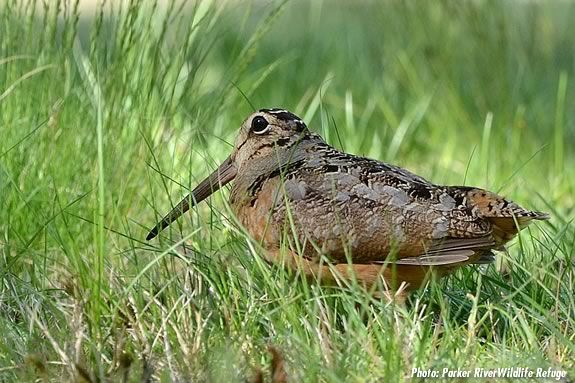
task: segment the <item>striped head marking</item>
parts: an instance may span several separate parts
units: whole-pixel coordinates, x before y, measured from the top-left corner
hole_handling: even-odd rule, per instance
[[[234,149],[232,157],[238,169],[242,168],[246,165],[251,165],[250,161],[262,159],[268,157],[277,156],[278,153],[293,149],[298,142],[308,131],[306,125],[298,116],[284,109],[261,109],[248,117],[241,126],[239,134],[235,142]]]

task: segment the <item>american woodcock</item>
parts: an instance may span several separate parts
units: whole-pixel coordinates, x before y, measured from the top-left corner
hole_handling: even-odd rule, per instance
[[[329,145],[317,134],[311,132],[303,121],[291,112],[280,109],[263,109],[247,117],[242,125],[231,155],[152,229],[146,239],[151,239],[190,208],[229,182],[234,181],[230,197],[230,205],[240,221],[251,235],[264,246],[267,260],[285,264],[325,283],[356,278],[358,282],[369,288],[380,280],[393,290],[403,284],[408,289],[418,288],[426,281],[432,268],[439,277],[449,274],[462,265],[487,263],[495,260],[491,250],[498,250],[533,220],[549,219],[548,214],[528,210],[492,192],[474,187],[436,185],[400,167],[342,152]]]

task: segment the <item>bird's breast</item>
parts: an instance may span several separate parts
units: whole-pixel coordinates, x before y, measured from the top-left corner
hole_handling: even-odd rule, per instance
[[[263,244],[266,247],[277,245],[279,240],[277,235],[278,229],[276,224],[273,219],[273,212],[274,208],[281,200],[279,191],[280,189],[281,181],[279,177],[274,177],[262,181],[255,192],[249,190],[252,185],[234,186],[230,198],[230,204],[240,222],[247,230],[252,237]]]

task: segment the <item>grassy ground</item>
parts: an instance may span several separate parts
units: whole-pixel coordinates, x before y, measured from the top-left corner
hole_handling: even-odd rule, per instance
[[[292,381],[408,381],[413,368],[539,367],[564,369],[575,379],[575,232],[573,227],[575,184],[575,2],[475,1],[453,2],[286,2],[197,2],[168,8],[144,1],[78,16],[74,4],[8,0],[0,8],[0,381],[43,379],[137,381],[151,377],[169,380],[243,381],[262,368],[267,379],[272,344],[283,357]],[[262,262],[258,248],[236,223],[225,201],[227,192],[217,194],[152,243],[144,240],[148,228],[229,153],[236,129],[252,109],[240,89],[256,108],[280,106],[293,110],[336,147],[402,165],[438,183],[475,185],[498,191],[525,206],[551,213],[553,219],[527,229],[493,265],[484,269],[469,268],[412,295],[404,308],[368,299],[358,288],[327,289],[308,284]]]

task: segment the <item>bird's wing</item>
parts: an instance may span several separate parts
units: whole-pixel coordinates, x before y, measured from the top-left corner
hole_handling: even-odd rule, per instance
[[[494,245],[490,223],[473,214],[466,206],[458,206],[455,200],[443,189],[400,168],[390,166],[380,162],[337,152],[293,169],[284,179],[282,192],[286,198],[281,198],[273,213],[276,220],[284,220],[287,215],[293,220],[298,239],[306,250],[306,257],[322,252],[335,262],[346,262],[351,251],[354,263],[368,263],[388,260],[390,255],[396,259],[415,257],[426,257],[425,262],[430,262],[429,257],[443,257],[440,262],[446,262],[450,256],[457,263],[468,253],[488,249]],[[458,258],[452,256],[459,251]]]
[[[435,242],[424,254],[417,256],[398,257],[396,260],[388,259],[384,261],[400,265],[437,266],[458,264],[465,263],[491,263],[494,259],[489,249],[496,245],[491,235],[477,238],[446,238],[440,241]]]
[[[412,257],[399,259],[391,262],[398,265],[425,266],[441,266],[457,264],[467,262],[475,253],[469,249],[464,251],[460,251],[448,252],[438,255],[425,255],[417,257]]]
[[[414,262],[408,258],[418,258],[418,263],[461,263],[466,256],[469,262],[486,262],[492,258],[488,250],[500,247],[533,219],[548,219],[547,214],[529,211],[510,201],[493,193],[473,187],[450,187],[436,185],[404,169],[378,161],[341,152],[324,143],[315,147],[316,151],[285,174],[283,192],[286,198],[276,208],[274,212],[276,219],[282,220],[287,210],[291,210],[296,232],[307,254],[320,253],[326,254],[334,261],[347,262],[350,252],[354,263],[367,263],[385,261],[391,258],[405,263]]]

